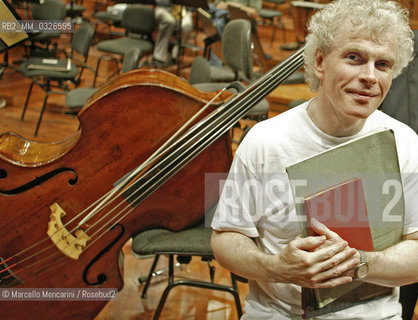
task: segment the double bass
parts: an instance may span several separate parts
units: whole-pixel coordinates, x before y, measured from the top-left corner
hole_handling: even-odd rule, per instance
[[[128,239],[142,231],[158,227],[173,230],[181,230],[202,220],[205,208],[216,203],[218,196],[217,187],[205,185],[205,172],[227,172],[232,158],[228,130],[258,102],[303,64],[302,51],[300,50],[271,70],[241,93],[228,100],[228,94],[222,93],[219,97],[198,91],[186,82],[169,73],[152,69],[141,69],[127,73],[100,89],[79,114],[81,130],[74,136],[61,142],[45,144],[29,141],[12,133],[0,135],[0,287],[11,291],[15,288],[111,288],[122,289],[123,262],[121,249]],[[0,319],[93,319],[107,302],[103,300],[34,301],[0,298]],[[209,101],[211,105],[176,139],[170,139],[194,114],[199,113]]]

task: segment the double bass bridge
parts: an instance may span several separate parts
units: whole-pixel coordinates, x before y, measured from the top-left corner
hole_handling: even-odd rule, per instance
[[[80,229],[75,232],[75,236],[68,231],[65,227],[62,222],[61,217],[66,215],[65,211],[56,203],[55,203],[50,206],[51,211],[50,220],[48,224],[48,228],[47,233],[51,240],[60,251],[64,254],[72,259],[77,260],[84,249],[87,243],[90,238],[84,231]]]

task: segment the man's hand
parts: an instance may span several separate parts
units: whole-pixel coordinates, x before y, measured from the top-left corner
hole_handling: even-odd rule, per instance
[[[360,260],[356,250],[348,246],[347,242],[342,239],[334,232],[329,229],[324,225],[315,220],[312,223],[313,230],[319,235],[303,238],[299,237],[289,243],[289,245],[279,254],[280,272],[287,282],[294,283],[305,287],[318,288],[322,288],[331,287],[352,281],[352,277],[347,274],[353,270],[358,264]]]
[[[360,260],[356,250],[349,247],[347,243],[336,234],[320,223],[313,222],[313,227],[318,236],[312,236],[304,238],[298,237],[289,243],[280,254],[270,254],[262,252],[252,239],[240,233],[227,231],[223,232],[214,231],[212,235],[212,248],[218,262],[227,269],[239,275],[248,279],[272,282],[291,283],[306,287],[317,288],[323,288],[332,287],[352,281],[352,276],[346,275],[359,264]]]

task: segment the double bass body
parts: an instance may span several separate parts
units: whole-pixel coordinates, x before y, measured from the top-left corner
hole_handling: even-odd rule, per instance
[[[212,95],[199,92],[180,79],[167,73],[154,70],[138,70],[126,74],[100,90],[79,115],[81,126],[80,135],[62,144],[68,149],[65,153],[59,150],[59,145],[31,146],[31,142],[16,138],[12,139],[6,135],[0,136],[0,257],[4,260],[0,268],[1,288],[122,288],[121,271],[121,248],[130,237],[144,230],[157,227],[179,230],[196,223],[203,218],[205,204],[215,203],[218,195],[216,191],[205,190],[205,172],[227,172],[232,158],[229,139],[226,134],[201,153],[137,207],[131,207],[131,212],[113,221],[115,210],[108,215],[100,214],[87,221],[81,230],[90,236],[83,245],[77,242],[77,250],[81,250],[81,254],[75,258],[68,257],[65,252],[66,245],[60,247],[46,234],[51,226],[51,212],[56,204],[64,210],[58,217],[75,238],[79,220],[76,216],[109,191],[120,178],[143,162],[184,123],[210,99]],[[106,301],[9,301],[0,301],[0,319],[92,319],[105,305]],[[129,206],[126,200],[119,196],[119,202]],[[33,148],[40,151],[31,153]]]

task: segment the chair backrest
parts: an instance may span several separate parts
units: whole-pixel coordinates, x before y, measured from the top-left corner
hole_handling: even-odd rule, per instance
[[[66,5],[63,1],[55,0],[46,0],[41,4],[34,4],[32,7],[32,18],[36,20],[63,20],[66,15]]]
[[[87,65],[87,60],[89,51],[95,32],[93,27],[90,24],[86,23],[78,27],[75,31],[72,37],[71,55],[73,60],[77,60],[80,66],[80,70],[75,80],[76,85],[78,85],[82,76],[84,69],[89,67]],[[72,54],[76,52],[82,56],[83,56],[83,60],[81,61]]]
[[[155,29],[156,25],[155,17],[153,8],[143,5],[130,5],[124,10],[123,14],[122,23],[122,27],[126,29],[129,32],[146,35],[151,35]]]
[[[211,69],[210,64],[208,60],[201,56],[196,56],[198,57],[195,57],[192,63],[189,76],[189,83],[193,85],[193,84],[204,83],[209,83],[211,80]]]
[[[137,48],[130,48],[123,57],[122,70],[123,73],[136,69],[138,66],[139,62],[143,55],[143,51],[141,49]]]
[[[224,59],[227,65],[235,71],[240,71],[249,79],[253,78],[252,68],[253,68],[252,40],[251,35],[251,25],[250,21],[242,19],[229,21],[225,27],[222,37],[222,48]]]
[[[415,37],[414,38],[414,50],[415,58],[408,66],[401,75],[395,78],[389,91],[381,106],[381,110],[398,120],[408,125],[418,133],[418,30],[414,30]]]
[[[72,37],[72,51],[74,51],[78,53],[84,57],[86,60],[91,45],[94,34],[94,28],[90,25],[86,23],[77,28],[74,33]]]

